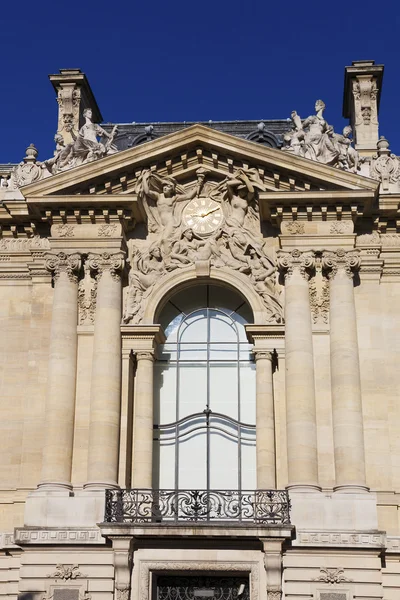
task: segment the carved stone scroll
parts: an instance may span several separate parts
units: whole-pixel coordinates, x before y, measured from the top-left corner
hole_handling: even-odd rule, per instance
[[[73,282],[78,282],[78,275],[81,265],[81,257],[79,253],[67,254],[63,252],[56,254],[47,253],[46,256],[45,266],[48,271],[52,272],[55,280],[59,278],[61,272],[65,272],[67,275],[69,280]]]

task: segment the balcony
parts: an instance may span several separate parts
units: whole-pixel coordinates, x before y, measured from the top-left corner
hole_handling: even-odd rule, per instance
[[[284,490],[256,490],[248,491],[226,490],[161,490],[139,489],[114,489],[106,491],[106,499],[104,524],[117,524],[129,526],[152,524],[160,526],[194,525],[217,526],[223,525],[248,527],[252,526],[265,527],[290,525],[290,503],[288,492]]]

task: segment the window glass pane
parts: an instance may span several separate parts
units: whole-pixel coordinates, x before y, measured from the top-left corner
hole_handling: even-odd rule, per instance
[[[175,442],[164,443],[161,441],[159,445],[159,482],[158,487],[161,489],[175,489],[175,458],[176,446]]]
[[[188,343],[179,344],[179,353],[178,355],[179,361],[194,361],[192,360],[201,361],[207,361],[207,344],[195,343],[194,344]]]
[[[179,478],[178,485],[180,489],[206,489],[207,485],[206,468],[207,468],[206,459],[206,431],[196,431],[194,434],[178,442],[179,462]]]
[[[256,475],[256,455],[255,436],[254,439],[254,444],[244,443],[241,444],[241,458],[242,466],[241,470],[242,484],[242,489],[247,490],[253,490],[257,488]]]
[[[236,441],[220,432],[210,431],[210,489],[238,489],[238,446]]]
[[[237,420],[238,418],[238,370],[237,363],[229,363],[213,364],[210,364],[210,400],[209,405],[212,411],[225,414]]]
[[[212,310],[209,311],[210,319],[210,342],[238,342],[238,337],[235,325],[230,317],[223,313]]]
[[[156,363],[154,366],[154,422],[157,424],[163,424],[173,422],[176,420],[176,366],[160,363]]]
[[[241,422],[252,424],[256,424],[256,367],[255,363],[240,363],[240,397],[241,399],[240,404]]]
[[[235,343],[212,343],[209,347],[209,360],[216,361],[238,361],[238,345]]]
[[[180,419],[194,413],[202,412],[206,408],[207,400],[207,370],[205,365],[187,364],[180,364],[179,369],[179,409],[178,413]]]
[[[205,309],[191,314],[190,316],[186,317],[179,330],[179,337],[178,342],[186,343],[193,342],[207,342],[207,310]]]

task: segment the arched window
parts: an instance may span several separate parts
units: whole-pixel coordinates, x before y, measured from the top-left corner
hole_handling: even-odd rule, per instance
[[[154,477],[153,486],[157,489],[223,489],[239,490],[256,488],[255,421],[255,366],[246,336],[244,325],[253,320],[250,308],[240,295],[227,288],[206,284],[182,290],[168,301],[158,318],[166,333],[166,343],[159,348],[155,368]]]

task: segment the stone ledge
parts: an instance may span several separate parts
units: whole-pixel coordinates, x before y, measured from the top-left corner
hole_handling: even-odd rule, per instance
[[[277,525],[266,526],[249,524],[243,525],[221,523],[220,525],[198,524],[187,523],[179,524],[162,525],[154,523],[144,524],[117,524],[103,523],[99,524],[100,529],[103,536],[112,537],[124,536],[141,537],[161,537],[165,539],[167,537],[230,538],[236,539],[241,538],[276,538],[293,539],[295,535],[295,527],[292,525],[285,525],[281,526]]]
[[[50,528],[46,529],[42,528],[15,528],[15,543],[22,546],[29,545],[45,545],[49,544],[84,545],[99,544],[103,545],[107,542],[102,535],[100,529],[96,528]]]

